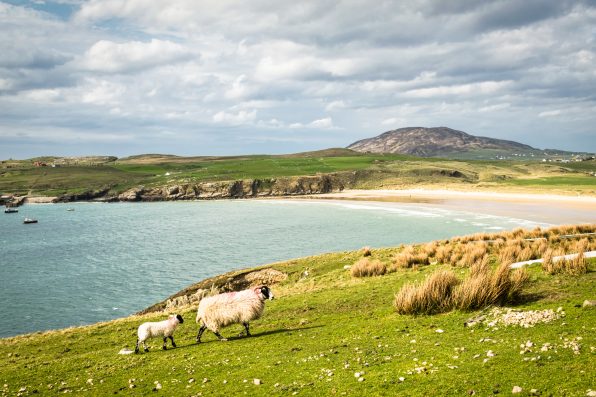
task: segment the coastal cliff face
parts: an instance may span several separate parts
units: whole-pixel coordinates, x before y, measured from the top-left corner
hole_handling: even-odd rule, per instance
[[[347,184],[352,183],[356,173],[347,174],[328,174],[312,176],[293,177],[269,179],[254,179],[214,182],[180,183],[154,187],[138,186],[127,190],[121,193],[115,193],[108,188],[77,193],[65,194],[57,197],[37,196],[2,196],[3,204],[17,206],[26,202],[31,203],[53,203],[83,201],[117,202],[190,200],[243,198],[292,196],[338,192],[343,190]]]
[[[116,196],[116,201],[154,201],[177,200],[214,199],[245,198],[275,196],[284,196],[326,193],[343,190],[344,186],[340,178],[333,175],[321,175],[319,176],[309,176],[290,178],[264,179],[255,179],[220,182],[178,184],[159,187],[147,187],[141,186],[130,189]]]

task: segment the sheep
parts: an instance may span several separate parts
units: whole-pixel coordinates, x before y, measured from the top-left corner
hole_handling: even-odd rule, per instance
[[[168,337],[171,341],[172,347],[176,347],[173,337],[173,334],[178,325],[183,323],[184,321],[181,315],[177,314],[172,314],[165,320],[157,322],[146,322],[140,325],[137,332],[138,337],[136,342],[135,353],[139,353],[139,346],[142,342],[145,353],[149,350],[145,343],[145,340],[156,337],[163,337],[163,350],[167,350],[166,344]]]
[[[196,323],[202,322],[196,338],[197,343],[201,343],[201,337],[206,329],[210,330],[217,336],[220,341],[226,341],[219,332],[220,328],[233,324],[242,323],[246,331],[246,336],[251,336],[249,328],[249,321],[260,318],[264,310],[265,300],[274,298],[273,294],[267,286],[260,286],[236,292],[225,293],[205,298],[200,301],[197,312]]]

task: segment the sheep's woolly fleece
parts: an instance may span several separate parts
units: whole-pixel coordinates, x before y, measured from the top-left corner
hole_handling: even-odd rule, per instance
[[[248,289],[243,291],[226,293],[210,297],[204,298],[200,303],[198,308],[196,322],[202,321],[205,326],[210,330],[214,332],[218,332],[220,328],[233,324],[240,323],[247,323],[253,320],[260,318],[264,310],[265,298],[259,293],[255,292],[255,289]]]

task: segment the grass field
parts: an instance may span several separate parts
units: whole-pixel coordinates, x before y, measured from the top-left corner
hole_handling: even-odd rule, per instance
[[[34,167],[33,160],[5,161],[0,165],[0,193],[4,194],[58,196],[62,194],[108,189],[113,193],[120,193],[134,186],[162,186],[183,183],[194,183],[248,179],[263,179],[337,173],[352,173],[349,179],[349,188],[396,188],[418,186],[443,186],[465,187],[474,186],[501,189],[532,191],[555,191],[565,193],[595,194],[596,178],[591,174],[596,173],[596,161],[588,161],[573,163],[552,163],[513,161],[453,160],[396,155],[364,154],[344,149],[330,149],[324,151],[275,156],[262,155],[227,157],[185,157],[154,155],[137,156],[99,163],[85,163],[55,167]]]
[[[161,342],[154,339],[149,352],[136,355],[117,355],[120,349],[134,347],[136,327],[144,321],[163,319],[164,313],[137,316],[90,326],[22,336],[0,340],[0,395],[55,395],[67,393],[90,395],[142,395],[149,394],[177,396],[223,395],[349,395],[409,395],[413,396],[446,395],[510,395],[515,386],[521,387],[525,396],[535,389],[534,395],[585,396],[589,389],[596,390],[596,375],[593,370],[596,345],[596,309],[579,307],[584,299],[595,299],[596,263],[592,261],[586,274],[580,276],[548,275],[537,266],[530,268],[530,281],[516,310],[563,310],[564,318],[532,327],[479,325],[465,328],[463,323],[480,312],[456,312],[434,315],[398,315],[393,307],[394,295],[405,283],[423,279],[438,269],[451,268],[461,277],[468,269],[439,264],[403,269],[378,277],[354,278],[343,266],[352,264],[362,257],[362,252],[340,252],[278,263],[270,266],[288,274],[288,280],[272,287],[277,299],[267,302],[265,316],[252,324],[253,338],[234,337],[243,327],[234,325],[221,332],[231,340],[221,343],[208,331],[200,345],[194,341],[198,326],[194,323],[195,311],[193,307],[181,311],[186,321],[175,333],[178,348],[161,351]],[[391,260],[400,248],[372,249],[372,258],[385,262]]]

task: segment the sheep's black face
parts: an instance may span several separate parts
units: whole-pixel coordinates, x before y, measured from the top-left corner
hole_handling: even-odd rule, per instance
[[[176,317],[178,320],[181,325],[184,321],[181,315],[177,314]]]
[[[270,299],[270,300],[274,298],[273,295],[270,290],[267,286],[264,286],[260,288],[261,292],[266,299]]]

